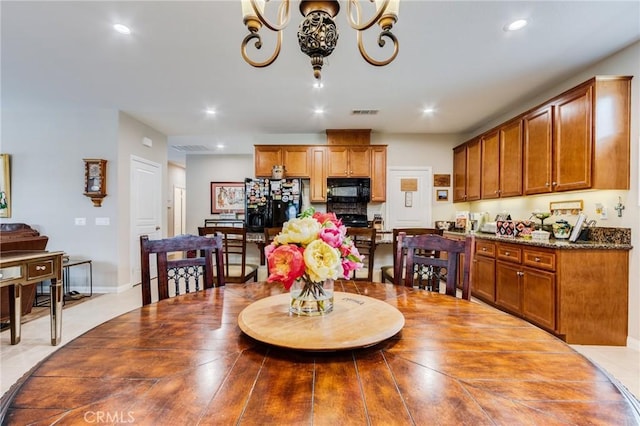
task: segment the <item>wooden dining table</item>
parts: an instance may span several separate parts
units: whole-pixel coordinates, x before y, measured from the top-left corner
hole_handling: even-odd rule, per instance
[[[426,425],[558,425],[640,425],[638,401],[614,379],[561,340],[524,321],[479,303],[431,292],[380,283],[336,281],[336,290],[381,300],[402,312],[404,325],[399,333],[371,346],[334,351],[309,351],[276,346],[258,341],[244,334],[237,323],[240,313],[255,302],[284,292],[280,285],[264,283],[234,284],[171,298],[139,308],[101,324],[65,345],[41,362],[18,384],[5,408],[5,425],[48,424],[230,425]]]

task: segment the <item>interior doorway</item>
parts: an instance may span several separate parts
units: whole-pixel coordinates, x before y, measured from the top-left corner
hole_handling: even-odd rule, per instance
[[[186,189],[182,187],[174,186],[174,191],[173,220],[173,236],[185,234],[186,230]]]
[[[141,283],[140,248],[140,235],[148,235],[150,239],[158,239],[162,237],[162,203],[161,199],[162,177],[160,164],[139,157],[131,156],[130,171],[131,191],[130,195],[131,217],[130,257],[131,273],[131,284],[135,285]]]
[[[432,176],[432,167],[417,168],[413,167],[390,167],[387,172],[386,216],[385,220],[387,229],[410,227],[432,227],[432,210],[431,195],[433,191]]]

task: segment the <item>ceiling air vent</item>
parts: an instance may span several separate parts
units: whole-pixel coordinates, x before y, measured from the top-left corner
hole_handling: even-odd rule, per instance
[[[352,110],[352,115],[377,115],[379,111],[380,110],[368,109],[360,109],[358,110]]]
[[[178,151],[183,152],[193,152],[210,151],[214,151],[210,147],[202,145],[172,145],[172,148]]]

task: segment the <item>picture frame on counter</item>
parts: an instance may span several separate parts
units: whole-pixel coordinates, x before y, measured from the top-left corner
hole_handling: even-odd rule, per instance
[[[211,213],[244,213],[245,201],[245,186],[244,182],[211,182]]]

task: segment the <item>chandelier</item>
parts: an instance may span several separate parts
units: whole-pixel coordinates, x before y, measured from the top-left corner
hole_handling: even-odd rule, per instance
[[[367,22],[362,22],[359,0],[347,0],[347,17],[351,27],[357,31],[357,44],[362,57],[370,64],[376,66],[384,66],[392,62],[398,54],[398,42],[391,30],[398,17],[399,0],[369,0],[371,4],[375,2],[376,11],[373,17]],[[270,0],[242,0],[243,21],[250,33],[243,40],[241,48],[242,56],[246,62],[255,67],[266,67],[273,63],[277,58],[280,52],[282,40],[282,32],[289,22],[290,16],[290,0],[282,0],[278,9],[277,23],[269,22],[264,13],[266,3]],[[340,8],[339,0],[300,0],[300,10],[304,18],[299,26],[297,35],[301,51],[310,57],[315,79],[320,79],[323,59],[331,54],[336,46],[338,38],[338,30],[333,19],[338,13]],[[382,28],[377,40],[380,48],[384,47],[386,38],[393,42],[393,51],[387,59],[379,61],[369,56],[363,44],[362,33],[376,23]],[[256,39],[254,45],[257,50],[262,48],[262,40],[259,31],[263,25],[277,34],[276,46],[271,56],[263,62],[258,62],[250,59],[247,53],[247,45],[251,40]]]

